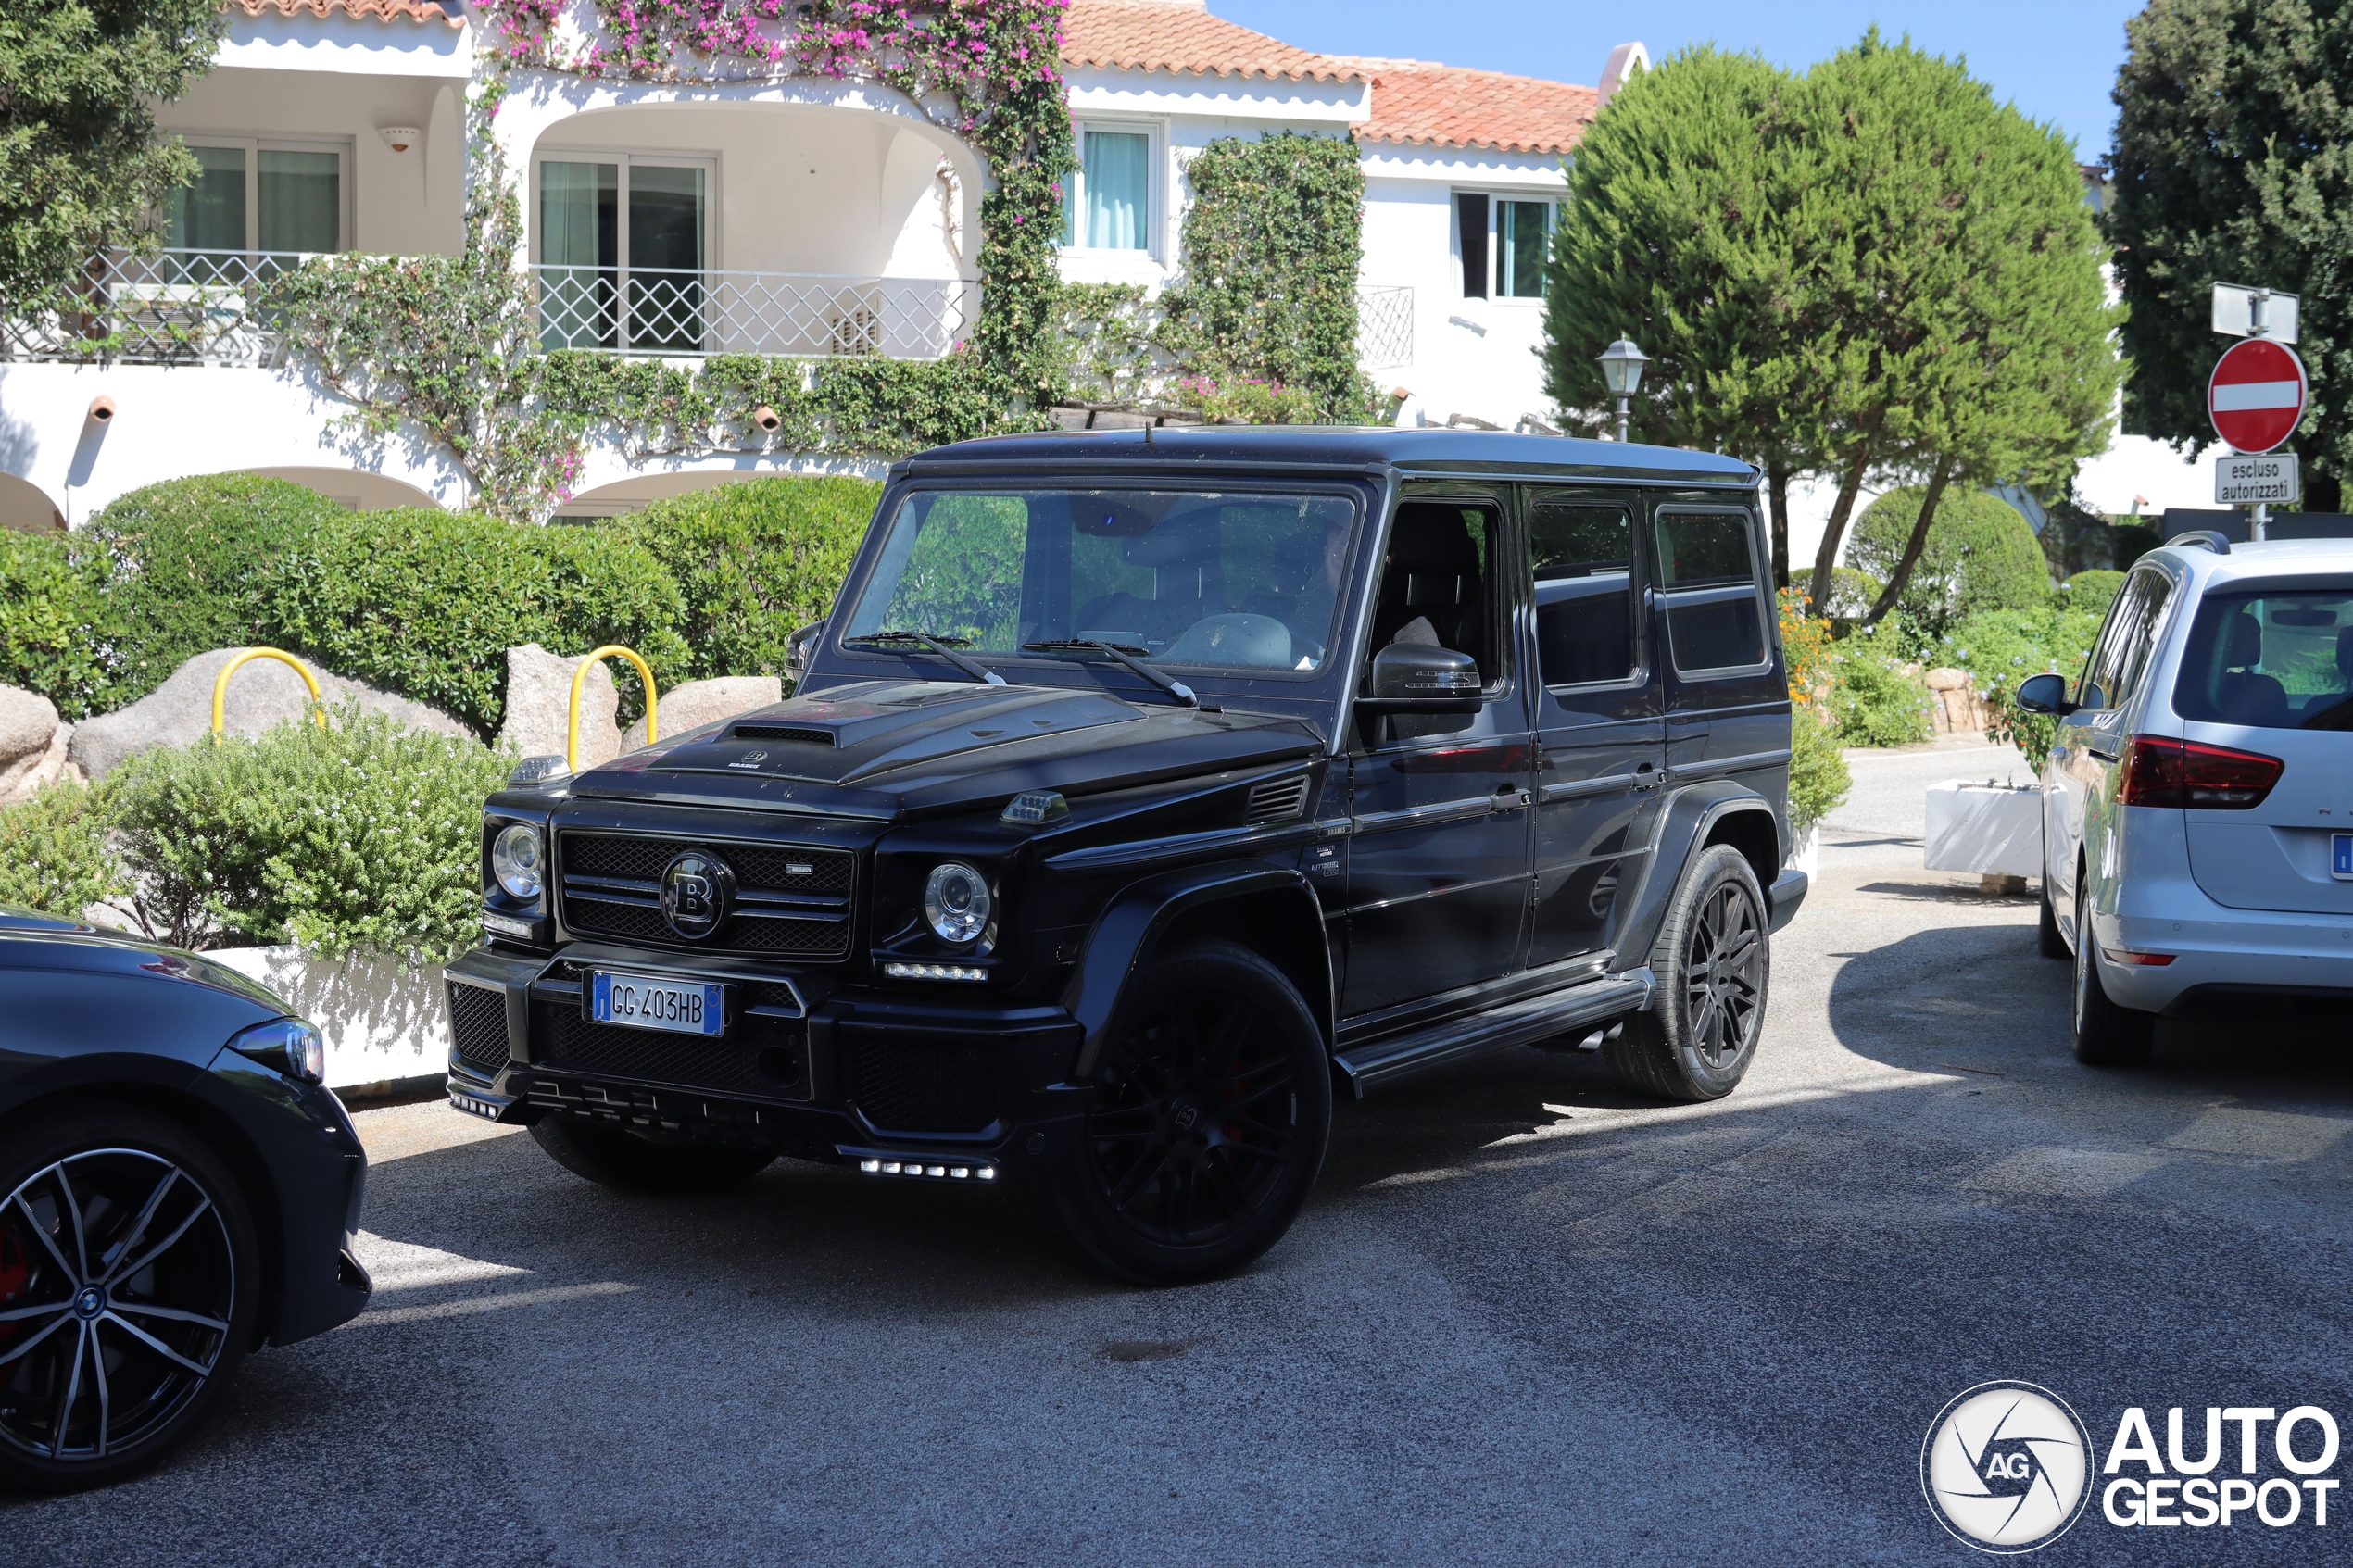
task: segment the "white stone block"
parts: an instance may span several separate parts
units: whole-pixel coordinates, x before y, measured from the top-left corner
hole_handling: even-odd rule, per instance
[[[1949,780],[1929,787],[1926,804],[1925,866],[1927,870],[2042,877],[2042,794],[2038,785],[2012,786]]]

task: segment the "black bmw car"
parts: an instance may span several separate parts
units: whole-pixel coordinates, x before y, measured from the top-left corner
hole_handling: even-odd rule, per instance
[[[371,1282],[348,1249],[361,1205],[366,1159],[343,1105],[321,1084],[324,1050],[319,1033],[251,980],[193,954],[54,919],[0,909],[0,1486],[55,1490],[111,1481],[157,1461],[200,1424],[250,1348],[296,1342],[345,1323],[367,1305]]]

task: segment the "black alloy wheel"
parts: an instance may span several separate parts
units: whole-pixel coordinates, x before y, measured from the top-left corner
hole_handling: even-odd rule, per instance
[[[1104,1054],[1077,1155],[1057,1185],[1056,1205],[1071,1233],[1097,1262],[1118,1276],[1143,1283],[1168,1283],[1225,1273],[1259,1256],[1290,1227],[1319,1170],[1330,1124],[1330,1070],[1315,1021],[1287,979],[1265,960],[1233,944],[1203,941],[1153,965],[1139,982]]]
[[[176,1126],[143,1116],[69,1118],[28,1161],[8,1161],[14,1184],[0,1205],[0,1479],[47,1490],[108,1481],[152,1461],[194,1429],[239,1363],[252,1336],[257,1248],[243,1196],[216,1156]]]
[[[1685,1102],[1709,1101],[1730,1093],[1744,1074],[1761,1033],[1769,981],[1769,934],[1762,894],[1746,859],[1731,846],[1716,845],[1699,854],[1672,902],[1652,951],[1651,965],[1657,985],[1652,1010],[1604,1047],[1604,1061],[1619,1083],[1639,1091]]]

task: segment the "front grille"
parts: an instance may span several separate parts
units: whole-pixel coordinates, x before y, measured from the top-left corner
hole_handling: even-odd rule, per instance
[[[736,725],[730,734],[732,738],[744,741],[761,741],[819,746],[829,747],[835,746],[835,736],[831,732],[816,729],[756,723]]]
[[[724,1036],[714,1038],[601,1024],[585,1019],[574,1007],[540,1001],[533,1007],[534,1060],[550,1069],[721,1093],[772,1098],[807,1098],[808,1083],[804,1029],[797,1021],[744,1018]]]
[[[1252,827],[1288,821],[1299,815],[1304,807],[1311,781],[1306,775],[1260,784],[1252,787],[1248,797],[1247,822]]]
[[[688,839],[602,834],[562,834],[558,842],[563,924],[573,934],[612,937],[632,943],[709,951],[732,950],[816,959],[837,959],[849,952],[856,858],[849,850],[701,843]],[[673,857],[693,848],[726,861],[736,881],[736,911],[709,938],[690,942],[676,936],[661,915],[659,880]]]
[[[499,991],[450,980],[447,985],[453,1046],[461,1063],[489,1077],[506,1068],[510,1055],[505,994]]]
[[[997,1119],[997,1065],[980,1045],[879,1037],[857,1041],[851,1052],[851,1098],[869,1123],[880,1131],[958,1133],[980,1131]]]

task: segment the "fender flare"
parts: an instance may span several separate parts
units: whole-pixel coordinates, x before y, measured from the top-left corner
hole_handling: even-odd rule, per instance
[[[1323,967],[1323,996],[1304,998],[1316,1015],[1328,1050],[1332,1037],[1332,988],[1321,907],[1304,874],[1296,869],[1256,862],[1204,866],[1165,872],[1134,883],[1115,895],[1094,923],[1063,1002],[1083,1034],[1072,1071],[1072,1082],[1084,1083],[1091,1076],[1129,981],[1152,956],[1175,921],[1205,906],[1244,898],[1268,897],[1296,902],[1301,921],[1313,928],[1315,961]]]
[[[1726,818],[1744,812],[1761,813],[1772,829],[1776,847],[1781,844],[1780,822],[1769,800],[1758,792],[1726,779],[1693,784],[1675,792],[1666,803],[1647,869],[1616,943],[1616,972],[1646,965],[1669,904],[1711,831]],[[1771,879],[1759,879],[1769,889]]]

